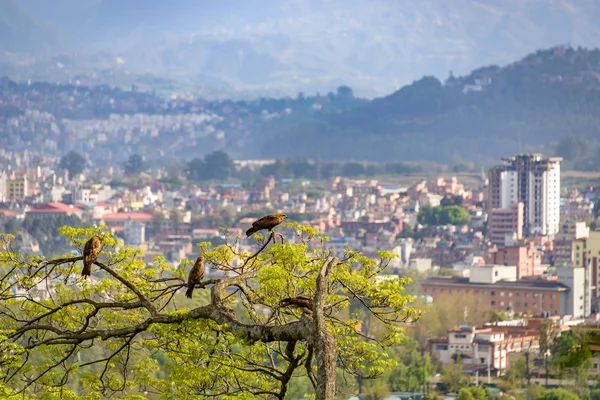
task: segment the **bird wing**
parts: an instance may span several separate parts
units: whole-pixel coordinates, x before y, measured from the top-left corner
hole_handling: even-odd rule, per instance
[[[264,229],[269,229],[274,227],[282,222],[282,220],[276,215],[269,215],[262,218],[255,222],[260,225],[255,226]]]
[[[269,223],[270,219],[272,219],[272,217],[271,215],[267,215],[253,222],[252,226],[256,227],[260,227],[264,226]]]

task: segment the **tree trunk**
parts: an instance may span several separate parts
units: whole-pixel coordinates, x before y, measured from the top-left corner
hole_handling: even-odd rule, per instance
[[[317,364],[316,400],[334,400],[335,396],[337,347],[334,336],[327,330],[325,322],[324,309],[326,298],[328,294],[328,282],[332,272],[333,268],[337,263],[337,259],[333,258],[325,262],[317,278],[313,310],[314,331],[313,333],[315,353]]]
[[[526,371],[527,383],[528,387],[531,386],[531,382],[530,363],[529,358],[530,354],[528,350],[525,354],[526,362]]]
[[[548,359],[548,355],[546,352],[545,357],[545,363],[546,379],[545,377],[546,384],[546,388],[548,387],[549,381],[549,368]]]

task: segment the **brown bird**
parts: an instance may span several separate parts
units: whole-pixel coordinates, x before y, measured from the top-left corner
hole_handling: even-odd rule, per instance
[[[312,311],[313,307],[313,302],[311,298],[304,295],[300,295],[293,298],[286,298],[281,300],[279,304],[280,307],[304,308]]]
[[[287,218],[287,214],[275,214],[273,215],[268,215],[257,220],[252,223],[252,227],[246,231],[247,237],[249,237],[253,234],[261,230],[267,229],[270,233],[273,229],[273,228],[280,224]]]
[[[91,274],[91,270],[92,266],[97,260],[100,254],[102,245],[102,238],[98,236],[92,236],[86,243],[84,247],[83,255],[83,259],[84,267],[82,271],[82,275],[86,280]]]
[[[188,285],[186,293],[185,292],[186,297],[191,298],[196,284],[200,283],[204,277],[204,260],[203,256],[199,256],[190,272],[188,279]]]

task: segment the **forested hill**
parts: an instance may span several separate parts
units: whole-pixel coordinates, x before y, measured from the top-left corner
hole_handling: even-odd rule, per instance
[[[432,77],[425,77],[386,97],[377,99],[353,110],[325,116],[316,121],[284,120],[268,126],[259,150],[261,156],[298,157],[313,157],[318,153],[323,157],[335,159],[358,159],[378,161],[403,160],[426,160],[445,161],[456,155],[476,161],[494,158],[530,147],[543,146],[570,136],[581,136],[592,140],[600,137],[600,50],[592,50],[559,47],[548,50],[541,50],[505,67],[490,66],[478,69],[463,77],[450,77],[443,83]]]

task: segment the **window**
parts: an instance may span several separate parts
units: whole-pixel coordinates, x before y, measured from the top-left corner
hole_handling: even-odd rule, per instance
[[[516,307],[521,307],[521,303],[520,302],[516,302]]]
[[[508,297],[512,297],[513,295],[513,293],[512,292],[508,292]]]
[[[491,291],[490,295],[491,293],[491,296],[495,296],[495,291]]]
[[[491,302],[492,307],[493,305],[494,307],[496,303],[493,299]]]
[[[555,294],[551,294],[550,298],[551,296],[551,299],[554,299],[555,298]]]
[[[500,297],[504,297],[504,292],[500,292]]]
[[[520,292],[516,292],[515,295],[515,297],[520,297]]]
[[[500,306],[504,306],[504,301],[500,301]]]
[[[528,307],[528,302],[525,302],[524,305],[524,307]]]

